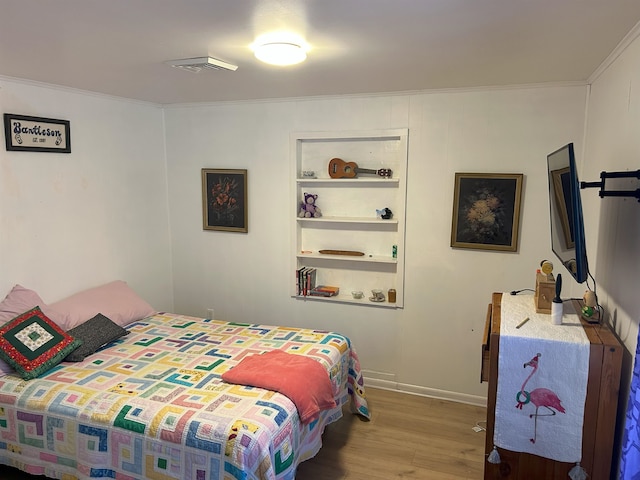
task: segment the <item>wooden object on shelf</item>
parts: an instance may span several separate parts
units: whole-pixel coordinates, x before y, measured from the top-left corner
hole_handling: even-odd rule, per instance
[[[581,464],[590,479],[609,479],[611,469],[623,349],[617,338],[607,325],[590,324],[577,315],[591,344],[590,349],[589,372],[584,414]],[[494,479],[525,480],[531,479],[566,480],[569,472],[576,464],[560,462],[527,453],[515,452],[498,448],[501,460],[500,464],[492,464],[485,460],[493,449],[493,442],[497,388],[499,373],[498,368],[502,293],[493,293],[486,320],[481,372],[481,381],[488,381],[487,422],[485,452],[484,480]],[[575,311],[580,312],[581,306],[578,301],[573,301]]]
[[[340,250],[322,249],[324,250],[319,250],[319,253],[323,254],[334,255],[338,255],[359,256],[364,256],[363,252],[347,250]]]
[[[385,178],[390,178],[392,174],[391,169],[371,169],[361,168],[354,162],[346,162],[339,158],[334,158],[330,160],[328,168],[328,173],[330,177],[335,179],[342,178],[355,178],[360,173],[371,174],[378,175]]]
[[[546,274],[538,272],[536,275],[536,285],[534,297],[536,312],[538,313],[551,314],[552,303],[555,293],[555,280],[553,274]]]

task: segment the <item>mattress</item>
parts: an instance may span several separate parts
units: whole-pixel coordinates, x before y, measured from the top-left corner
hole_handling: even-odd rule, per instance
[[[103,348],[80,363],[64,362],[37,379],[26,381],[13,374],[0,377],[0,462],[30,473],[66,480],[77,479],[110,478],[121,480],[142,480],[293,479],[299,463],[314,456],[320,450],[323,428],[342,417],[342,406],[350,402],[353,411],[365,417],[369,415],[358,357],[348,338],[333,332],[275,326],[226,322],[167,313],[162,313],[128,325],[130,334]],[[314,358],[327,369],[338,407],[322,411],[318,420],[303,425],[291,400],[280,393],[255,387],[229,384],[221,381],[221,375],[248,355],[259,354],[274,349]]]

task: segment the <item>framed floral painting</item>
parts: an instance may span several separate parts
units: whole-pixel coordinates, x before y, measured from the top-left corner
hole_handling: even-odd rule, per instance
[[[455,180],[453,214],[451,238],[451,246],[457,248],[463,248],[517,252],[523,174],[493,174],[471,173],[455,173]]]
[[[248,233],[247,176],[247,169],[202,169],[203,229]]]

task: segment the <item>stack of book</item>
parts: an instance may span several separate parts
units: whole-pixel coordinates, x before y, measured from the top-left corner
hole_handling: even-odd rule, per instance
[[[324,285],[320,285],[310,290],[308,294],[312,296],[317,296],[330,297],[335,296],[339,294],[339,287],[333,286]]]
[[[296,271],[296,279],[297,295],[307,296],[311,290],[316,287],[316,269],[311,267],[302,267]]]
[[[320,285],[316,286],[316,269],[312,267],[302,267],[296,270],[296,293],[300,296],[317,296],[330,297],[338,295],[339,291],[339,287],[324,285]]]

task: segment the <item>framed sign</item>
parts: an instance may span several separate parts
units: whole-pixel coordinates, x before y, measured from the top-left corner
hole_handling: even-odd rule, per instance
[[[13,151],[47,152],[66,153],[71,153],[70,134],[70,122],[66,120],[62,120],[4,113],[4,121],[6,150]]]
[[[205,230],[215,230],[248,233],[247,216],[247,169],[202,169],[203,228]]]
[[[456,173],[455,178],[453,217],[452,222],[451,247],[504,251],[517,251],[521,197],[523,178],[523,174],[500,174]]]

